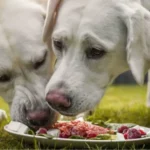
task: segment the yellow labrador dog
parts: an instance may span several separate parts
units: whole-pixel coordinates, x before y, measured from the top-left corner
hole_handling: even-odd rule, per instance
[[[11,116],[13,121],[19,121],[32,127],[37,127],[44,126],[48,124],[52,124],[56,121],[57,117],[57,113],[49,107],[48,103],[44,99],[44,90],[47,83],[50,77],[50,53],[47,47],[44,43],[42,39],[42,28],[44,24],[45,15],[45,11],[42,6],[36,3],[29,0],[0,0],[0,36],[1,34],[0,43],[0,96],[2,96],[11,107]],[[6,117],[6,112],[0,109],[0,121]]]
[[[97,105],[104,94],[107,87],[118,75],[129,69],[131,70],[136,80],[139,84],[143,83],[145,73],[148,71],[150,62],[150,42],[149,44],[150,36],[150,13],[148,10],[150,3],[148,0],[118,0],[116,3],[116,0],[54,0],[56,1],[50,0],[43,35],[44,42],[45,41],[51,40],[53,50],[57,58],[57,61],[55,71],[47,85],[45,94],[47,102],[51,105],[50,106],[64,115],[72,116],[91,109]]]

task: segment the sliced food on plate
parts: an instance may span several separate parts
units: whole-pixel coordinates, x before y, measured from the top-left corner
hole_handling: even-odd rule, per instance
[[[52,127],[48,129],[44,128],[40,128],[36,131],[33,131],[23,124],[22,124],[18,122],[10,122],[7,126],[7,130],[17,132],[24,134],[31,134],[35,136],[43,136],[46,138],[50,139],[54,138],[67,139],[74,139],[93,140],[130,140],[142,138],[150,137],[150,130],[145,130],[147,129],[138,125],[132,124],[120,124],[112,123],[108,124],[108,126],[103,127],[96,124],[94,124],[90,122],[77,120],[72,120],[74,121],[63,121],[55,123]]]
[[[116,132],[107,128],[102,127],[97,125],[92,124],[89,122],[82,121],[76,120],[75,121],[63,122],[59,122],[54,124],[52,129],[46,131],[46,129],[40,128],[36,133],[37,135],[48,134],[50,135],[52,132],[57,130],[57,136],[60,138],[66,138],[83,139],[90,139],[97,140],[95,139],[102,140],[115,140],[116,138]]]

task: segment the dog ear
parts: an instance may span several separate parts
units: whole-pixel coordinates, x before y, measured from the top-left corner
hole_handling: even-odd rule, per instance
[[[54,24],[56,13],[57,15],[57,9],[59,5],[62,0],[50,0],[48,1],[47,12],[45,22],[43,32],[43,41],[46,42],[50,36],[51,35]]]
[[[144,80],[145,74],[148,70],[147,69],[145,56],[144,54],[147,50],[146,40],[145,25],[147,22],[144,16],[146,9],[142,8],[143,7],[139,4],[137,2],[135,7],[134,4],[131,4],[131,6],[123,5],[120,6],[121,10],[122,10],[121,17],[124,23],[127,28],[127,44],[126,48],[127,54],[127,61],[129,65],[131,71],[135,79],[139,84],[143,84]]]

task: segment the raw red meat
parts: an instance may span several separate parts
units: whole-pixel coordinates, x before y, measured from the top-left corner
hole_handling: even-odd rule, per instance
[[[109,132],[109,129],[105,128],[95,125],[91,124],[87,122],[81,121],[71,121],[69,122],[63,122],[55,123],[53,127],[59,129],[60,131],[60,137],[63,138],[68,138],[75,135],[80,136],[86,138],[91,138],[95,137],[100,134],[105,134]]]
[[[125,133],[129,128],[127,126],[123,125],[119,128],[118,127],[118,132],[121,133]]]
[[[140,131],[136,130],[138,129],[132,128],[128,130],[127,133],[127,139],[132,139],[141,138],[141,136]]]
[[[37,131],[36,132],[37,136],[39,134],[47,134],[47,129],[43,128],[41,128]]]
[[[141,136],[144,135],[146,135],[146,132],[140,129],[138,131],[140,132]]]

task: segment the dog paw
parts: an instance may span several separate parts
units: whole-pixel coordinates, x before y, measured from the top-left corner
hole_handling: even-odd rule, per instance
[[[1,109],[0,110],[0,122],[6,119],[7,119],[7,115],[5,111]]]

